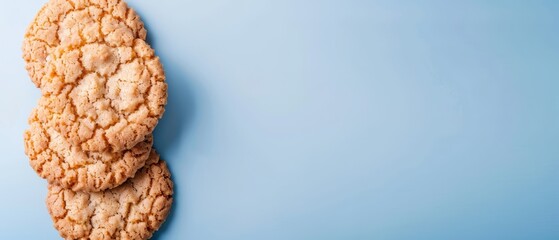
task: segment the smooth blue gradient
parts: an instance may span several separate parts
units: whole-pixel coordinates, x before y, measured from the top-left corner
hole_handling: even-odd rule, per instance
[[[154,239],[223,240],[334,240],[410,240],[559,239],[559,1],[445,1],[225,0],[129,0],[129,4],[139,12],[148,29],[150,42],[164,63],[169,87],[169,102],[166,114],[155,132],[156,147],[172,169],[176,193],[172,214]],[[45,1],[4,1],[0,10],[1,136],[0,143],[0,239],[58,239],[44,204],[47,184],[32,171],[23,150],[22,132],[27,128],[26,119],[40,95],[26,75],[20,49],[25,28]]]

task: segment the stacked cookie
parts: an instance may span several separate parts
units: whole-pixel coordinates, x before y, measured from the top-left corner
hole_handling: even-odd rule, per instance
[[[168,214],[172,203],[172,185],[169,170],[152,147],[153,141],[152,133],[163,113],[167,98],[167,88],[163,68],[153,49],[145,42],[146,30],[138,15],[121,0],[51,0],[39,12],[29,27],[24,38],[23,55],[32,82],[41,89],[42,95],[29,120],[30,128],[24,133],[25,151],[30,160],[30,164],[37,174],[49,182],[47,207],[57,229],[65,239],[147,239],[161,226]]]

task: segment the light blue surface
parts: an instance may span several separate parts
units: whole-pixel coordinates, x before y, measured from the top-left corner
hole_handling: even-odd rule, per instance
[[[140,13],[148,28],[150,41],[166,66],[170,95],[167,111],[156,132],[156,147],[170,165],[176,187],[175,203],[172,214],[156,239],[218,240],[333,239],[441,240],[454,239],[559,239],[559,1],[396,1],[206,0],[156,1],[130,0],[129,4]],[[20,49],[24,30],[44,1],[3,1],[0,10],[1,135],[0,188],[0,239],[58,239],[45,207],[46,183],[32,171],[23,152],[22,132],[27,128],[26,119],[40,94],[29,81],[24,68]]]

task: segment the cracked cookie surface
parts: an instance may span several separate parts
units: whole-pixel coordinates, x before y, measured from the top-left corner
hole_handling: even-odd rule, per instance
[[[158,121],[162,117],[167,99],[167,88],[163,68],[158,58],[151,47],[144,41],[140,39],[135,39],[132,46],[115,47],[102,43],[96,43],[88,44],[72,49],[60,47],[54,50],[43,83],[42,90],[43,94],[38,108],[47,113],[40,120],[55,128],[73,145],[79,146],[85,151],[121,151],[133,147],[153,131]]]
[[[120,185],[130,178],[134,176],[139,169],[144,166],[149,156],[152,146],[152,137],[148,136],[145,140],[132,148],[121,152],[98,152],[84,151],[78,146],[73,146],[57,131],[52,128],[46,127],[39,119],[44,112],[35,109],[32,113],[29,119],[30,128],[24,133],[25,151],[30,160],[30,164],[40,177],[47,179],[48,183],[77,191],[95,192],[113,188]]]
[[[170,173],[165,162],[161,160],[156,152],[152,150],[146,166],[139,171],[136,176],[117,188],[95,193],[77,192],[65,189],[55,185],[49,185],[46,203],[55,227],[63,238],[68,239],[149,239],[153,233],[159,229],[169,213],[172,204],[173,184],[170,177]]]
[[[45,66],[53,49],[62,46],[72,48],[86,44],[103,42],[112,46],[132,46],[134,40],[138,38],[145,41],[146,33],[143,22],[133,9],[129,8],[123,0],[51,0],[44,5],[26,31],[23,43],[23,57],[26,63],[26,69],[33,83],[38,87],[42,86],[42,79],[46,72]]]

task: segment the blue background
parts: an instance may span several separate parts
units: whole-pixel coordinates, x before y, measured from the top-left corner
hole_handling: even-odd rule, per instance
[[[176,186],[175,204],[172,213],[156,239],[230,239],[392,239],[559,239],[559,1],[452,1],[216,0],[147,1],[129,0],[129,4],[140,13],[149,31],[149,40],[164,63],[169,85],[169,102],[166,114],[156,131],[156,147],[170,165]],[[1,131],[0,150],[0,239],[58,239],[45,206],[46,183],[33,172],[23,151],[22,133],[27,128],[26,119],[40,95],[26,75],[20,48],[25,29],[45,1],[3,1],[0,11],[0,82]]]

